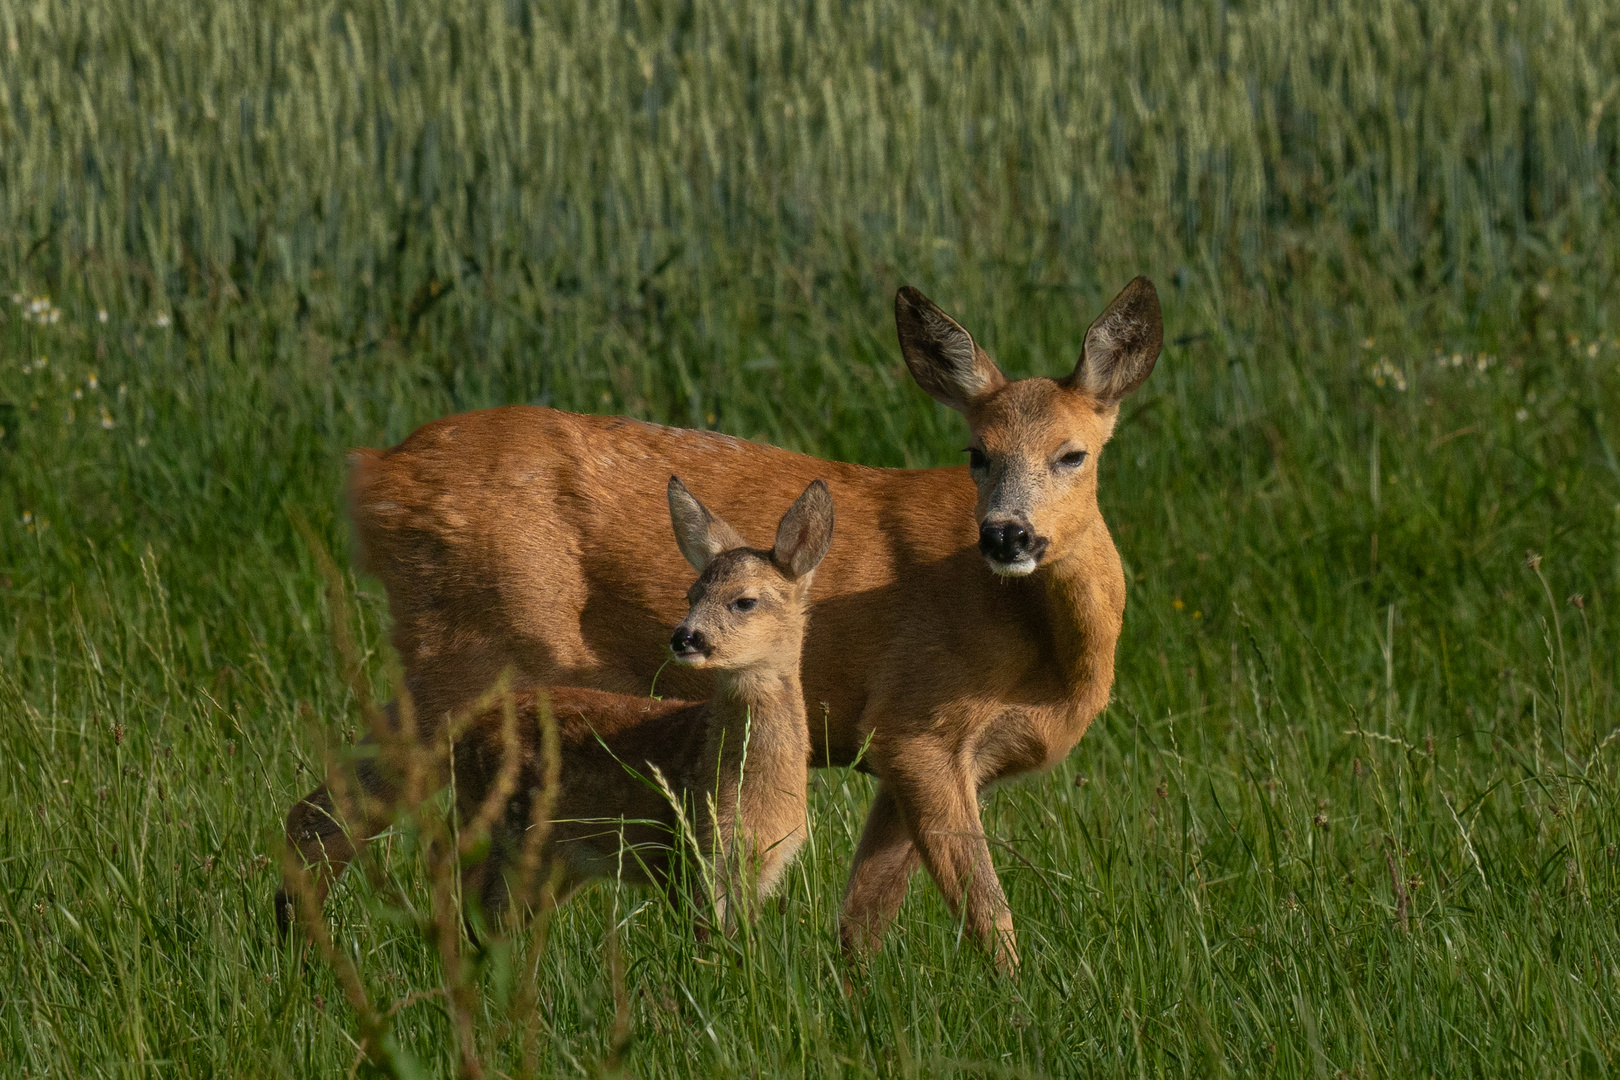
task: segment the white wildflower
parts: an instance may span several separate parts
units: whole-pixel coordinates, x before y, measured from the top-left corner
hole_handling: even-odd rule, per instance
[[[1392,382],[1397,391],[1404,392],[1407,388],[1407,380],[1403,369],[1393,364],[1387,356],[1381,356],[1378,360],[1369,370],[1369,374],[1375,385],[1380,387]]]

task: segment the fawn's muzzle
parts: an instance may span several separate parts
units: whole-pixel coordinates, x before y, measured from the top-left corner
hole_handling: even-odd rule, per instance
[[[677,657],[690,659],[707,656],[710,650],[709,645],[701,631],[689,630],[684,626],[680,626],[674,632],[670,641],[670,648]]]

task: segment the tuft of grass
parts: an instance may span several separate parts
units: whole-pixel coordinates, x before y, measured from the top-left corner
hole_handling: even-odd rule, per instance
[[[331,968],[274,936],[281,817],[362,717],[327,636],[335,614],[295,518],[343,551],[340,475],[348,446],[388,444],[443,412],[520,400],[640,415],[884,466],[954,462],[961,423],[913,388],[894,346],[889,297],[908,281],[947,305],[1014,374],[1068,371],[1089,317],[1134,273],[1158,280],[1168,319],[1166,352],[1101,459],[1103,504],[1132,581],[1114,703],[1056,772],[990,793],[984,813],[1023,942],[1018,983],[996,979],[922,878],[858,992],[846,998],[834,930],[842,883],[872,788],[853,772],[813,774],[813,837],[775,906],[732,948],[695,950],[687,916],[649,894],[598,886],[556,913],[533,981],[485,970],[473,1038],[497,1068],[516,1069],[525,1049],[501,1027],[513,994],[535,993],[543,1072],[746,1075],[1604,1076],[1616,1072],[1620,594],[1620,327],[1616,327],[1620,9],[1555,0],[1505,2],[1008,5],[428,2],[0,3],[0,877],[0,1058],[14,1075],[332,1075],[353,1063],[358,1022]],[[350,875],[333,900],[333,946],[355,961],[370,1001],[400,1002],[391,1037],[434,1074],[457,1063],[442,956],[363,875]],[[383,597],[359,580],[352,629],[362,678],[389,685]],[[428,911],[430,883],[407,836],[378,846],[383,876]]]

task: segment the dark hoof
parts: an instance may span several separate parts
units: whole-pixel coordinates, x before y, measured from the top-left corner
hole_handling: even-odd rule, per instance
[[[295,901],[285,888],[278,888],[274,900],[276,921],[278,934],[281,939],[285,940],[290,936],[296,915]]]

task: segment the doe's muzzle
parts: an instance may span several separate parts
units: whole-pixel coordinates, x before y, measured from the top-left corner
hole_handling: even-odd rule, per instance
[[[981,522],[979,537],[979,547],[982,555],[995,562],[1007,565],[1017,564],[1029,558],[1035,553],[1037,542],[1034,532],[1027,522],[1020,518],[999,519]]]

